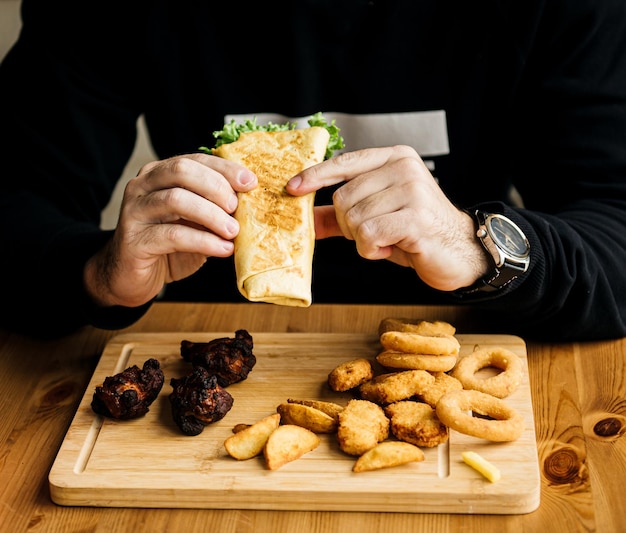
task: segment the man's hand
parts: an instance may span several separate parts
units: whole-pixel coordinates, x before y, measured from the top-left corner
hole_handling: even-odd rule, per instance
[[[88,292],[97,303],[104,306],[118,305],[132,307],[142,305],[156,296],[167,283],[185,278],[197,271],[210,256],[227,257],[233,253],[233,240],[239,231],[239,223],[231,216],[237,206],[237,193],[253,189],[258,183],[254,174],[238,164],[213,156],[202,154],[192,154],[146,164],[127,185],[122,201],[118,223],[113,236],[104,249],[89,260],[85,268],[84,279]]]
[[[333,194],[333,206],[316,207],[315,220],[317,239],[341,235],[355,242],[360,255],[368,260],[388,259],[400,265],[412,267],[423,281],[435,289],[449,291],[471,285],[488,270],[488,257],[475,235],[474,223],[470,216],[451,203],[416,152],[407,145],[368,149],[345,153],[305,170],[290,180],[286,190],[293,195],[305,194],[337,183],[346,182]]]

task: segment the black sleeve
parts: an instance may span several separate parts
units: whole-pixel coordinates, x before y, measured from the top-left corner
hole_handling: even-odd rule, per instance
[[[124,29],[113,32],[112,17],[124,18],[125,14],[116,9],[117,1],[94,11],[84,3],[73,1],[52,3],[41,0],[24,0],[22,7],[23,28],[17,42],[0,66],[0,112],[3,136],[0,146],[1,176],[0,191],[0,275],[4,303],[3,325],[19,331],[47,336],[62,335],[86,324],[118,328],[137,320],[148,308],[98,310],[87,297],[82,284],[84,263],[109,237],[99,228],[101,211],[105,207],[134,147],[137,119],[141,111],[134,101],[131,88],[135,80],[131,68],[131,50],[123,53]],[[99,69],[90,68],[97,62]]]
[[[531,270],[501,294],[479,297],[469,302],[483,319],[483,328],[514,330],[528,338],[566,340],[617,338],[626,335],[626,3],[621,0],[556,0],[543,2],[545,9],[534,35],[519,30],[513,11],[508,26],[511,35],[519,35],[518,50],[521,64],[519,86],[514,98],[516,113],[511,116],[516,131],[511,131],[510,175],[524,202],[524,208],[488,204],[480,207],[503,212],[519,224],[528,234],[531,244]]]

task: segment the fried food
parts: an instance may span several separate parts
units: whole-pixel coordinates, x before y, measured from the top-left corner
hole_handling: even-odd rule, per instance
[[[337,438],[341,450],[350,455],[361,455],[389,437],[389,420],[380,406],[372,402],[365,400],[354,399],[349,402],[339,415],[339,424],[337,430]]]
[[[433,375],[423,370],[404,370],[406,371],[394,372],[380,375],[363,384],[359,388],[359,392],[362,399],[368,400],[378,404],[385,405],[410,398],[421,392],[428,386],[434,383],[435,379]]]
[[[333,369],[328,376],[328,384],[333,391],[342,392],[358,387],[361,384],[373,378],[374,374],[371,362],[367,359],[363,358],[358,358],[353,360],[344,362]]]
[[[445,393],[436,405],[436,414],[441,421],[451,429],[480,438],[497,442],[505,442],[517,440],[523,432],[525,423],[522,415],[501,399],[479,391],[465,389]],[[473,412],[481,416],[472,416]]]
[[[419,448],[406,442],[396,441],[386,441],[380,443],[360,456],[355,463],[353,467],[353,472],[362,472],[393,467],[413,462],[424,461],[424,452]]]
[[[420,447],[435,447],[447,441],[449,434],[448,429],[437,417],[434,409],[427,404],[413,401],[401,401],[384,407],[386,415],[390,418],[391,433],[398,439]]]
[[[280,415],[282,423],[297,425],[306,428],[315,433],[332,433],[336,431],[338,424],[338,420],[318,409],[307,405],[286,402],[282,403],[277,406],[277,411]]]
[[[465,451],[461,454],[464,462],[476,470],[491,482],[497,482],[501,477],[500,470],[476,452],[469,451]]]
[[[429,385],[417,395],[419,399],[434,408],[441,397],[444,394],[453,390],[459,390],[463,389],[463,386],[459,380],[451,376],[445,372],[435,372],[433,375],[435,379],[433,383]]]
[[[318,400],[298,399],[289,398],[287,401],[289,403],[293,403],[305,405],[312,407],[321,411],[325,413],[332,418],[337,421],[339,413],[343,410],[343,406],[332,402]]]
[[[190,362],[195,367],[203,367],[211,374],[216,376],[219,384],[224,387],[246,379],[256,363],[256,358],[253,352],[253,338],[245,329],[236,330],[234,338],[219,338],[206,342],[193,342],[185,339],[181,343],[181,355],[185,361]]]
[[[147,414],[150,406],[157,397],[164,383],[164,375],[158,360],[151,358],[144,362],[142,369],[134,365],[115,375],[106,377],[102,385],[96,386],[91,405],[94,412],[103,416],[116,419],[131,419]]]
[[[306,428],[297,425],[285,424],[278,427],[270,434],[263,451],[267,468],[274,471],[287,463],[295,460],[318,447],[321,441],[319,436]]]
[[[457,338],[452,335],[429,336],[408,332],[388,331],[380,335],[380,342],[384,349],[383,350],[416,354],[447,355],[458,355],[460,350],[460,344]]]
[[[192,436],[198,435],[203,431],[205,426],[222,419],[232,407],[234,400],[228,391],[219,384],[216,376],[210,374],[204,367],[195,367],[191,374],[178,379],[172,378],[170,382],[173,390],[169,397],[173,419],[184,434]]]
[[[238,460],[246,460],[261,454],[271,433],[279,426],[281,419],[280,414],[276,413],[263,418],[255,423],[245,427],[226,439],[224,443],[225,448],[229,455]]]
[[[468,355],[461,358],[451,372],[451,375],[460,381],[465,389],[477,390],[501,398],[505,398],[517,389],[523,379],[523,369],[521,359],[513,352],[503,348],[488,348],[486,349],[478,349]],[[502,370],[498,374],[487,378],[482,378],[476,375],[478,371],[488,367],[494,367]]]
[[[381,320],[378,331],[379,336],[388,331],[408,332],[426,336],[431,336],[454,335],[457,329],[450,323],[443,321],[429,321],[421,319],[401,318],[388,317]]]
[[[408,354],[403,352],[389,351],[382,351],[376,358],[379,363],[385,367],[396,369],[416,369],[425,370],[431,372],[445,372],[451,370],[457,362],[457,355]]]

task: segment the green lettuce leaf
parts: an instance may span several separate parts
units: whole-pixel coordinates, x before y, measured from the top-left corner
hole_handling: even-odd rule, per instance
[[[257,124],[257,120],[255,116],[252,120],[248,119],[238,125],[234,119],[229,123],[224,125],[223,129],[212,133],[216,140],[215,148],[236,141],[242,133],[258,131],[285,131],[295,129],[297,125],[295,122],[287,122],[283,124],[276,124],[269,122],[264,125]],[[308,119],[309,127],[318,126],[327,129],[330,135],[329,141],[325,155],[325,159],[332,157],[335,151],[344,148],[344,140],[339,134],[340,129],[336,126],[334,118],[329,125],[327,120],[321,112],[317,112]],[[199,150],[206,153],[212,154],[212,149],[202,145]]]

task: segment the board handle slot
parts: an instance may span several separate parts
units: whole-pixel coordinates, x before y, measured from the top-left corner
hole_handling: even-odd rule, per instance
[[[450,453],[449,438],[446,442],[442,443],[437,446],[438,456],[438,477],[444,479],[449,477],[450,473]]]
[[[86,469],[94,447],[104,423],[104,418],[100,415],[95,415],[93,420],[89,428],[73,469],[74,474],[82,474]],[[120,350],[120,355],[111,374],[117,374],[127,368],[135,343],[128,343]]]

